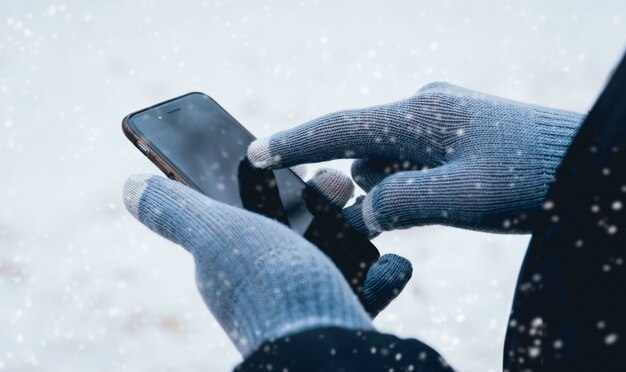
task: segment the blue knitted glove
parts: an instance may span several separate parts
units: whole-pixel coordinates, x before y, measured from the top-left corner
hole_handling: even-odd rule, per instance
[[[125,204],[130,213],[152,230],[183,247],[192,254],[195,261],[197,286],[207,306],[243,356],[249,356],[262,342],[317,327],[334,326],[350,329],[373,330],[370,318],[338,269],[319,249],[283,224],[252,212],[215,201],[178,182],[155,176],[137,175],[129,178],[124,187]]]
[[[421,225],[442,224],[484,231],[519,233],[529,232],[532,225],[532,215],[543,203],[548,187],[563,156],[584,117],[579,114],[521,103],[483,94],[445,83],[433,83],[424,87],[413,97],[386,105],[329,114],[299,126],[253,142],[248,149],[248,157],[255,166],[261,168],[277,168],[341,158],[357,158],[352,167],[353,178],[368,194],[343,211],[344,217],[361,232],[371,237],[383,231]]]

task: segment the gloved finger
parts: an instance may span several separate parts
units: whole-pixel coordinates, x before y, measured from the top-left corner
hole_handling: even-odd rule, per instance
[[[307,183],[308,186],[316,191],[321,196],[332,206],[337,209],[341,209],[353,195],[354,191],[354,186],[350,178],[342,172],[338,170],[329,168],[318,169],[314,175]]]
[[[450,215],[452,207],[449,192],[451,187],[454,194],[462,192],[465,183],[459,171],[463,169],[457,165],[445,165],[437,168],[421,171],[400,172],[386,177],[376,184],[365,196],[358,198],[356,202],[342,211],[342,217],[364,235],[371,239],[382,232],[396,229],[441,222],[441,219]],[[450,185],[450,177],[454,178]]]
[[[323,116],[291,129],[279,132],[269,137],[256,140],[248,147],[248,157],[255,167],[270,169],[288,167],[298,164],[318,162],[343,158],[363,158],[372,157],[386,159],[407,159],[418,160],[429,165],[439,165],[445,153],[439,141],[441,130],[436,119],[440,107],[432,105],[433,100],[426,100],[421,96],[415,96],[404,100],[384,105],[361,109],[342,111]]]
[[[414,170],[422,169],[422,166],[408,160],[402,161],[393,161],[381,159],[357,159],[352,163],[351,170],[352,177],[354,180],[364,191],[368,192],[386,177],[401,171]]]
[[[393,301],[402,291],[412,276],[412,265],[406,258],[393,254],[385,254],[373,265],[369,269],[361,291],[359,297],[365,309],[371,317],[373,319]]]
[[[464,162],[458,161],[427,170],[400,172],[387,177],[371,190],[363,199],[358,208],[362,212],[359,217],[355,210],[351,215],[351,223],[359,225],[354,220],[361,217],[361,224],[369,236],[374,236],[383,231],[435,224],[446,225],[482,231],[513,233],[523,233],[527,230],[523,222],[523,213],[532,213],[528,210],[528,200],[534,198],[532,189],[507,192],[514,184],[507,180],[502,186],[500,179],[494,180],[490,174],[477,171],[502,166],[496,162]],[[521,210],[522,219],[517,219]]]
[[[245,229],[264,224],[273,224],[269,232],[278,229],[291,230],[281,224],[257,214],[213,200],[182,184],[162,177],[149,175],[133,175],[125,182],[123,195],[125,204],[130,213],[150,229],[173,242],[181,245],[196,256],[199,249],[203,249],[206,241],[216,242],[216,246],[232,246],[227,240],[235,239],[243,233]],[[272,236],[263,237],[259,236],[259,240],[263,238],[273,240]],[[255,232],[257,236],[263,234],[264,230]]]
[[[412,267],[409,261],[397,255],[388,254],[381,257],[368,271],[361,290],[359,294],[359,298],[364,308],[372,318],[376,317],[386,306],[398,296],[412,275]],[[354,187],[349,177],[334,169],[320,169],[308,183],[310,187],[314,189],[328,201],[334,208],[340,209],[351,197]],[[357,225],[356,229],[362,234],[368,232]]]
[[[475,203],[471,196],[475,190],[467,185],[468,171],[462,164],[448,164],[435,168],[423,171],[410,171],[397,173],[386,178],[378,184],[366,195],[361,204],[361,216],[363,223],[370,235],[374,235],[384,231],[431,224],[449,224],[450,220],[456,220],[463,211],[468,214],[476,212],[471,204],[462,205],[466,203]]]

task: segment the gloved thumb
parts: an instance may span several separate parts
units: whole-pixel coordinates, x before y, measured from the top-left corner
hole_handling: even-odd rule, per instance
[[[412,276],[412,265],[406,258],[393,254],[384,254],[376,263],[370,267],[359,296],[359,298],[365,309],[373,319],[393,301],[402,291]]]

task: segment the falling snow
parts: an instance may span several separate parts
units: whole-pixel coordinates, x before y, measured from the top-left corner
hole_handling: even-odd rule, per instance
[[[615,333],[610,333],[604,338],[604,342],[608,345],[611,345],[617,342],[618,340],[618,335]]]
[[[124,1],[116,5],[70,0],[59,3],[17,1],[0,4],[0,167],[3,171],[0,199],[0,371],[77,371],[230,370],[241,358],[197,295],[191,259],[183,250],[149,232],[124,211],[121,188],[130,173],[160,173],[122,137],[119,121],[129,112],[185,92],[199,90],[210,94],[259,138],[330,111],[389,102],[410,95],[432,80],[450,81],[505,97],[586,112],[622,49],[626,25],[622,1],[613,0],[589,13],[587,0],[549,2],[538,9],[523,2],[505,4],[492,0],[480,8],[461,0],[441,2],[409,2],[400,9],[357,1],[239,2],[201,1],[186,7],[166,1]],[[418,337],[440,351],[453,366],[466,371],[499,370],[513,287],[529,236],[501,236],[441,227],[426,227],[385,234],[374,241],[381,251],[406,255],[414,264],[414,275],[405,292],[374,322],[378,329],[405,337]],[[608,346],[621,341],[605,322],[597,323]],[[563,16],[563,7],[587,22],[584,28]],[[603,207],[621,211],[623,201],[615,200]],[[349,173],[350,163],[338,161],[330,164]],[[527,21],[541,18],[545,20],[532,27]],[[383,144],[401,141],[391,136]],[[567,346],[555,340],[554,349]],[[610,224],[606,233],[617,233]],[[407,357],[390,353],[397,360]]]

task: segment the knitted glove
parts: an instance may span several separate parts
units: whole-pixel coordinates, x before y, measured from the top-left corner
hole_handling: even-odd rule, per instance
[[[439,224],[492,232],[526,233],[531,229],[533,212],[543,204],[547,189],[564,154],[584,117],[579,114],[516,102],[476,92],[445,83],[433,83],[424,87],[413,97],[386,105],[329,114],[299,126],[253,142],[248,149],[248,157],[255,166],[261,168],[277,168],[341,158],[357,158],[352,167],[353,178],[368,194],[343,211],[344,217],[363,233],[371,237],[383,231],[420,225]]]
[[[235,345],[244,357],[250,355],[262,342],[317,327],[336,326],[348,329],[367,330],[373,329],[370,318],[338,269],[320,250],[285,225],[255,213],[215,201],[180,183],[156,176],[138,175],[129,178],[124,187],[125,204],[130,213],[153,231],[182,246],[193,255],[196,268],[196,283],[205,303]]]

